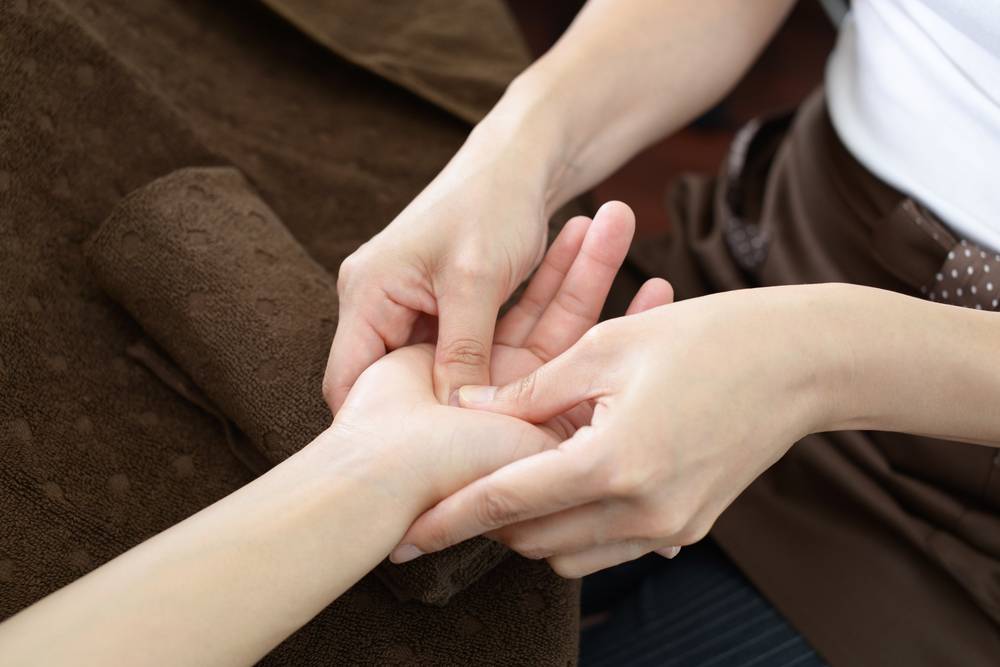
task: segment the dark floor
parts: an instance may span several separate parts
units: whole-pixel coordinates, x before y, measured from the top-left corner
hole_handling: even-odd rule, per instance
[[[831,23],[816,0],[800,0],[783,27],[742,82],[719,106],[699,122],[644,151],[594,190],[591,197],[597,203],[616,198],[626,202],[637,212],[638,238],[654,235],[670,227],[662,201],[667,185],[677,174],[687,171],[715,172],[738,126],[759,114],[793,107],[821,82],[826,57],[832,47],[835,33]],[[582,2],[578,0],[507,0],[521,26],[530,47],[536,55],[542,53],[555,41],[572,19]]]

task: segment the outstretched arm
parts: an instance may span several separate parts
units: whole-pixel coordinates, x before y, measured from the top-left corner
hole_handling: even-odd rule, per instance
[[[484,134],[512,132],[521,138],[539,182],[548,184],[547,204],[550,211],[604,179],[644,147],[677,130],[717,103],[742,77],[783,20],[795,0],[748,2],[737,0],[590,0],[557,44],[514,82],[477,132]]]
[[[575,577],[670,546],[697,542],[741,491],[802,437],[813,432],[852,429],[899,431],[1000,447],[1000,314],[936,303],[866,286],[826,284],[760,288],[714,294],[598,325],[570,349],[521,380],[499,387],[466,387],[458,391],[462,405],[541,422],[584,401],[596,402],[591,422],[557,447],[515,462],[464,488],[422,516],[411,528],[400,551],[428,553],[486,531],[525,555],[548,558],[556,571]]]
[[[508,462],[557,444],[553,434],[559,423],[541,429],[519,419],[439,404],[431,384],[433,351],[428,345],[399,349],[364,372],[332,426],[304,449],[253,482],[0,624],[0,664],[32,665],[187,664],[252,664],[320,611],[386,557],[418,514],[437,500]],[[494,375],[505,381],[533,370],[568,347],[595,323],[612,280],[627,251],[635,222],[625,205],[611,203],[592,220],[580,217],[567,223],[520,302],[502,319]],[[669,302],[672,292],[663,280],[651,280],[640,290],[630,311],[636,312]]]
[[[0,625],[0,662],[19,665],[118,664],[252,664],[329,604],[384,557],[411,519],[413,490],[398,487],[379,461],[364,456],[339,428],[330,428],[299,453],[250,484],[46,598]]]

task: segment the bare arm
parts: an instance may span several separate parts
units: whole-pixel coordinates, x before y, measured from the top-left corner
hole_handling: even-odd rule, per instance
[[[581,576],[652,551],[697,542],[742,490],[807,433],[852,429],[899,431],[1000,447],[1000,313],[939,304],[875,288],[844,284],[782,286],[725,292],[683,301],[633,317],[603,322],[569,350],[525,378],[501,387],[463,387],[458,394],[463,405],[536,420],[548,419],[585,399],[597,402],[590,426],[551,450],[523,459],[467,486],[419,518],[403,541],[427,554],[485,531],[525,555],[546,556],[555,569],[566,576]]]
[[[824,347],[833,373],[820,387],[830,410],[822,427],[826,430],[859,429],[897,431],[1000,447],[1000,320],[1000,313],[940,304],[866,287],[838,284],[827,288],[831,295],[826,301],[830,325]]]
[[[550,211],[599,182],[646,146],[682,127],[718,102],[741,78],[784,19],[794,0],[770,0],[750,2],[739,0],[590,0],[558,43],[512,84],[505,96],[476,131],[486,134],[512,134],[539,182],[546,185]]]
[[[340,434],[331,428],[300,453],[252,483],[53,594],[0,625],[0,663],[21,665],[202,664],[252,664],[311,618],[379,562],[406,528],[410,512],[380,483],[368,479],[378,471],[370,462],[332,455],[346,451]]]
[[[559,43],[513,82],[497,105],[475,129],[448,165],[392,223],[343,263],[339,274],[340,318],[324,383],[326,400],[335,412],[362,371],[390,349],[412,339],[416,323],[430,317],[437,319],[435,388],[442,401],[459,385],[488,383],[491,345],[498,309],[540,261],[545,247],[547,218],[558,206],[599,181],[650,142],[678,128],[715,103],[743,74],[790,8],[792,0],[591,0]]]
[[[325,607],[387,556],[415,517],[436,500],[500,466],[556,443],[552,432],[512,418],[439,404],[434,395],[431,380],[433,349],[427,345],[409,346],[383,358],[364,373],[331,427],[301,451],[238,491],[124,554],[0,624],[0,665],[129,665],[252,664]],[[494,375],[505,380],[532,370],[571,345],[596,322],[616,271],[629,247],[635,218],[622,204],[608,204],[591,220],[580,216],[566,224],[522,298],[501,320]],[[663,280],[650,280],[637,294],[632,313],[669,302],[671,290]]]

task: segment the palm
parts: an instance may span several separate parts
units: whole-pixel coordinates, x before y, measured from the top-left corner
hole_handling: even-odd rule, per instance
[[[498,385],[504,385],[521,377],[525,377],[548,361],[527,348],[496,344],[492,348],[491,365],[491,380]],[[588,402],[579,405],[567,412],[539,426],[547,430],[559,441],[569,438],[580,427],[590,423],[592,412],[592,404]]]

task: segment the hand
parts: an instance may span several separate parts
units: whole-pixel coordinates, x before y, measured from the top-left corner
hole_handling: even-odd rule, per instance
[[[355,448],[359,456],[376,457],[391,464],[398,473],[384,475],[373,483],[389,485],[389,491],[399,498],[416,499],[420,511],[464,485],[516,459],[555,445],[574,431],[577,423],[589,421],[589,410],[579,409],[575,420],[563,415],[540,427],[518,419],[441,404],[434,395],[431,380],[433,350],[428,344],[402,348],[384,357],[361,375],[334,421],[334,429],[348,432],[348,440],[362,444]],[[492,359],[494,377],[507,381],[532,371],[567,348],[596,323],[611,283],[627,252],[634,229],[634,218],[629,208],[619,203],[604,207],[593,221],[580,216],[569,221],[554,242],[521,299],[509,310],[499,323]],[[629,313],[670,302],[673,293],[665,280],[649,280],[633,299]]]
[[[585,401],[596,401],[591,422],[557,447],[512,463],[445,499],[415,522],[402,541],[422,552],[433,552],[478,534],[488,533],[529,558],[548,558],[554,570],[567,577],[581,576],[657,550],[697,542],[737,495],[796,441],[822,424],[823,405],[814,386],[835,365],[816,353],[810,342],[825,337],[821,330],[802,338],[801,330],[816,308],[802,288],[781,287],[725,293],[683,302],[597,325],[564,353],[520,380],[500,387],[464,387],[458,392],[461,405],[543,423]]]
[[[438,398],[446,401],[452,389],[467,383],[489,383],[490,353],[499,308],[539,262],[545,251],[546,237],[544,183],[529,172],[530,159],[509,146],[499,150],[491,145],[494,141],[486,131],[474,134],[452,161],[419,196],[382,231],[341,263],[338,279],[340,315],[322,388],[328,404],[335,414],[361,372],[387,352],[414,342],[436,342],[434,382]]]

